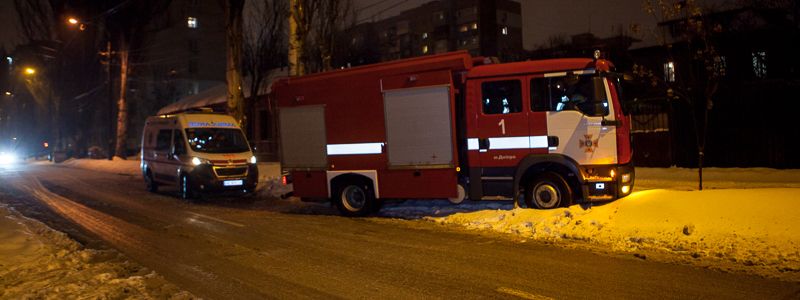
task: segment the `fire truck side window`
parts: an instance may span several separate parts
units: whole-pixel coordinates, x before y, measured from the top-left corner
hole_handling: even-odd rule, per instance
[[[572,75],[561,77],[535,78],[531,80],[531,107],[533,111],[563,111],[572,110],[579,111],[588,116],[602,116],[608,114],[608,104],[604,97],[595,95],[596,91],[592,76],[582,75],[584,76]],[[595,106],[598,102],[602,107]]]
[[[169,150],[171,143],[171,141],[172,131],[168,129],[161,129],[163,130],[159,130],[156,140],[156,145],[155,150],[160,151],[165,151]]]
[[[504,80],[502,81],[485,82],[481,84],[482,90],[482,98],[483,114],[507,114],[519,112],[521,111],[522,103],[521,82],[518,80]]]

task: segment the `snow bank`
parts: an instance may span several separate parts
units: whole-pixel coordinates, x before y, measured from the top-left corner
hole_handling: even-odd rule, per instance
[[[800,190],[784,188],[770,189],[739,189],[695,191],[653,190],[636,192],[625,198],[604,205],[589,207],[576,206],[553,210],[514,209],[510,210],[487,210],[455,214],[443,217],[429,217],[425,219],[442,224],[456,224],[470,229],[487,230],[511,234],[519,237],[545,241],[576,240],[586,241],[623,252],[634,252],[640,249],[656,250],[688,255],[693,258],[703,258],[720,259],[742,265],[759,267],[759,273],[800,280],[800,223],[796,206],[800,200]]]
[[[153,272],[126,260],[124,256],[112,250],[97,250],[85,249],[62,233],[53,230],[38,222],[23,217],[9,208],[0,205],[0,299],[170,299],[192,299],[192,295],[178,288]]]
[[[85,169],[102,172],[133,176],[141,176],[140,161],[138,157],[132,157],[126,160],[118,157],[114,157],[113,160],[101,159],[70,159],[55,165]]]
[[[765,168],[703,168],[704,189],[768,188],[800,188],[800,169],[794,169],[782,170]],[[683,168],[642,168],[636,167],[636,175],[635,190],[662,188],[680,190],[698,190],[698,170]]]

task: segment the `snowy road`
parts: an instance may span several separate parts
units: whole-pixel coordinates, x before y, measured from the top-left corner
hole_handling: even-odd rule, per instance
[[[22,212],[95,247],[111,246],[145,266],[155,270],[170,281],[200,297],[213,299],[296,298],[527,298],[532,299],[561,298],[670,298],[795,299],[800,297],[800,284],[764,279],[757,277],[655,262],[629,257],[607,256],[535,243],[521,243],[454,231],[429,222],[406,221],[383,218],[350,219],[337,216],[326,206],[263,200],[247,203],[218,199],[199,204],[188,204],[178,199],[168,190],[162,194],[146,193],[141,178],[45,165],[24,165],[16,167],[0,167],[0,187],[4,195],[0,200]]]

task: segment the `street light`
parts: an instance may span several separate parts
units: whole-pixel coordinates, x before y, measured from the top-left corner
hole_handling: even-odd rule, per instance
[[[115,124],[113,118],[113,107],[114,103],[113,96],[113,86],[111,76],[112,48],[111,50],[111,36],[107,28],[103,31],[106,37],[106,50],[104,54],[101,50],[100,55],[107,57],[106,68],[108,91],[108,121],[110,125],[109,127],[108,140],[108,160],[113,160],[112,150],[114,145],[113,134]],[[76,18],[72,17],[67,19],[67,23],[71,25],[78,25],[78,29],[83,32],[86,28],[86,25],[92,25],[99,28],[98,24],[89,22],[82,22]]]
[[[7,90],[4,94],[8,96],[12,96],[14,94],[12,92],[8,91]]]
[[[27,67],[24,69],[24,73],[27,75],[34,75],[36,73],[36,69],[31,67]]]

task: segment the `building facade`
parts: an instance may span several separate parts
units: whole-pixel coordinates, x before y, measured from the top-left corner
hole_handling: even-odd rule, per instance
[[[385,61],[462,50],[468,51],[475,56],[493,56],[505,61],[516,61],[523,58],[521,4],[512,0],[441,0],[427,3],[386,19],[359,24],[348,31],[348,35],[351,49],[365,49],[378,45],[378,50],[374,57],[380,61]],[[375,61],[363,61],[363,55],[345,63],[358,65]]]

